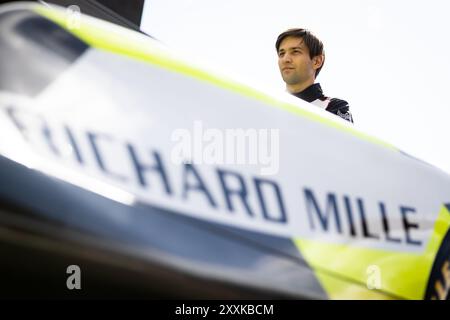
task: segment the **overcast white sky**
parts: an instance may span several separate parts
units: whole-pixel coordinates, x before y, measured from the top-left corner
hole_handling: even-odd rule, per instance
[[[274,43],[278,34],[288,28],[301,27],[311,29],[325,44],[326,62],[318,78],[326,95],[341,98],[348,101],[357,126],[450,173],[450,51],[450,2],[445,0],[316,0],[312,1],[286,0],[146,0],[141,29],[157,38],[170,47],[179,49],[191,56],[228,72],[279,90],[284,90],[284,84],[279,74]]]

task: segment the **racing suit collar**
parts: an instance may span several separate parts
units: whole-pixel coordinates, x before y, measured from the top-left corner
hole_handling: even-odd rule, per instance
[[[315,83],[310,86],[302,91],[297,93],[291,93],[295,96],[302,99],[308,102],[311,102],[315,100],[320,99],[324,97],[322,89],[319,83]]]

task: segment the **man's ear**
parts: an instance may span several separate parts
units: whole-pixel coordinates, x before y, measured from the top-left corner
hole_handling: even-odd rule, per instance
[[[324,55],[318,55],[314,57],[313,56],[312,63],[313,61],[313,66],[314,70],[316,70],[320,68],[323,64],[324,60]]]

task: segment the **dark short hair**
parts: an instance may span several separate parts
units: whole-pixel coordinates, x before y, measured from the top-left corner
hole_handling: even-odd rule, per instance
[[[287,37],[291,37],[302,38],[304,43],[308,49],[310,58],[321,55],[324,55],[324,47],[322,42],[313,34],[309,30],[301,28],[295,28],[293,29],[289,29],[280,34],[277,39],[275,44],[277,53],[278,53],[281,42]],[[322,68],[325,61],[325,55],[324,60],[321,67],[316,70],[315,76],[317,77],[319,73]]]

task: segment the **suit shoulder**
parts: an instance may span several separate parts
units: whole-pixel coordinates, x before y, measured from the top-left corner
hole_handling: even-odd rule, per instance
[[[349,110],[349,103],[345,100],[337,98],[331,98],[329,103],[327,107],[328,110],[336,110],[344,108],[348,108]]]
[[[331,98],[326,109],[328,111],[339,116],[340,117],[348,121],[353,123],[353,118],[351,113],[350,112],[350,107],[347,101],[337,98]]]

